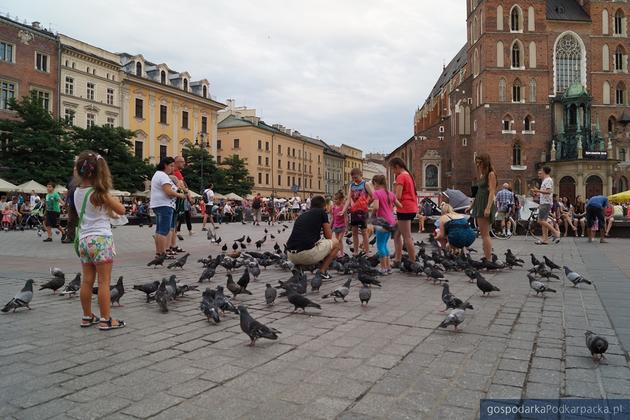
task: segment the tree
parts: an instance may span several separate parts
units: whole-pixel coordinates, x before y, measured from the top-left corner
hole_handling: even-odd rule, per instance
[[[184,177],[188,186],[191,190],[196,191],[201,194],[211,181],[218,190],[224,183],[224,176],[223,171],[219,170],[212,155],[209,154],[206,148],[203,148],[197,145],[193,145],[183,149],[182,154],[186,161],[186,167],[181,171]],[[201,176],[202,166],[203,161],[203,179]]]
[[[127,191],[144,190],[144,181],[150,179],[156,168],[147,161],[139,159],[132,155],[131,151],[133,132],[121,127],[113,128],[106,126],[94,126],[86,129],[73,126],[73,140],[77,154],[85,150],[92,150],[102,155],[106,160],[112,174],[114,188]]]
[[[16,120],[0,120],[0,138],[2,142],[2,148],[0,152],[0,158],[6,171],[4,176],[13,183],[19,184],[33,179],[41,183],[52,181],[65,184],[72,174],[72,168],[74,155],[73,146],[69,138],[69,132],[65,124],[51,115],[42,105],[40,100],[33,94],[24,97],[19,102],[13,99],[9,100],[9,108],[16,111]]]
[[[235,155],[233,155],[223,160],[222,164],[224,167],[220,169],[224,172],[225,179],[224,186],[224,190],[219,190],[228,193],[232,192],[242,197],[251,193],[254,183],[249,174],[244,160]]]

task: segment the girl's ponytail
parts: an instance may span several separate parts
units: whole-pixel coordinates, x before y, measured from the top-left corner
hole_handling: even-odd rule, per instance
[[[77,177],[77,184],[84,180],[88,180],[91,184],[93,188],[93,192],[90,197],[90,202],[96,207],[100,207],[104,206],[106,202],[106,198],[113,186],[111,173],[105,160],[101,155],[93,151],[88,150],[81,153],[78,157],[75,166]],[[110,208],[106,208],[110,217],[116,217]]]

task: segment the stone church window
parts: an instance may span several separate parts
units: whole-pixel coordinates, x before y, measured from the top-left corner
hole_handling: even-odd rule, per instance
[[[437,188],[438,186],[438,170],[437,166],[433,165],[428,165],[425,169],[425,187],[428,188]]]
[[[562,93],[570,86],[574,83],[583,81],[583,70],[582,48],[580,43],[573,34],[567,33],[560,38],[557,43],[555,55],[556,63],[556,93]]]

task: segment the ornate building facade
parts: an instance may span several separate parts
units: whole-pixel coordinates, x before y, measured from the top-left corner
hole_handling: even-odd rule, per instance
[[[627,17],[630,13],[630,2],[595,0],[531,0],[525,1],[467,0],[467,43],[445,69],[426,101],[416,112],[414,120],[414,136],[389,155],[404,157],[412,167],[419,190],[433,191],[453,187],[469,192],[471,183],[475,176],[473,162],[476,154],[486,152],[492,156],[499,182],[509,182],[517,192],[524,193],[535,180],[537,168],[542,164],[553,166],[557,192],[570,198],[580,195],[608,194],[628,189],[630,174],[630,124],[628,56],[630,48]]]

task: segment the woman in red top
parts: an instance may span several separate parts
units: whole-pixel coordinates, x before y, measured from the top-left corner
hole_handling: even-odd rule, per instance
[[[396,176],[394,192],[397,200],[403,205],[397,211],[398,229],[394,235],[395,253],[395,262],[400,263],[402,256],[403,240],[411,261],[415,261],[416,255],[411,234],[411,223],[418,211],[417,197],[415,183],[403,160],[399,158],[393,158],[390,162],[390,166]]]

